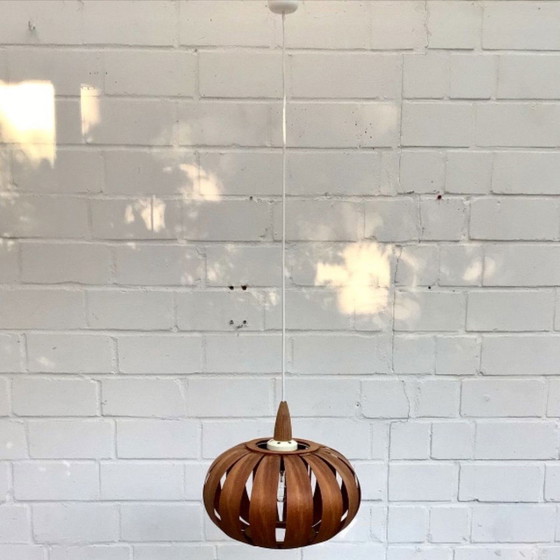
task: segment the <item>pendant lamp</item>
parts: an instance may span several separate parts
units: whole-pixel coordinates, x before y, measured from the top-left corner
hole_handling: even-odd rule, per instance
[[[286,143],[285,41],[284,37],[285,15],[294,12],[298,6],[298,0],[269,0],[269,9],[282,15],[283,119],[282,174],[282,397],[277,414],[273,438],[259,438],[239,444],[221,454],[210,466],[203,488],[203,501],[210,519],[226,534],[233,539],[254,546],[275,549],[299,548],[329,540],[350,524],[359,509],[361,495],[358,479],[350,463],[340,452],[318,443],[300,438],[293,439],[289,409],[285,397],[285,314],[286,270],[285,263]]]

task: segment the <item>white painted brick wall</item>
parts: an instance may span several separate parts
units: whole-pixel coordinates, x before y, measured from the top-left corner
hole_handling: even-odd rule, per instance
[[[259,0],[6,0],[0,3],[0,308],[0,560],[244,560],[276,558],[278,553],[234,545],[205,518],[200,494],[206,470],[217,454],[240,441],[270,434],[280,386],[281,21]],[[288,113],[288,292],[287,389],[297,435],[330,444],[353,460],[362,484],[363,506],[353,526],[331,543],[283,553],[290,560],[555,560],[560,558],[560,156],[559,0],[307,0],[286,21]],[[51,162],[49,140],[16,126],[38,106],[54,103],[56,145]],[[3,102],[5,86],[38,81],[51,84],[56,98]]]

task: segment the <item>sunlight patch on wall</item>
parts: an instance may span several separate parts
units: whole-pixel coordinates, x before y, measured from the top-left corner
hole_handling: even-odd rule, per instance
[[[185,189],[183,189],[183,193],[186,197],[192,193],[193,198],[198,200],[215,201],[220,201],[222,198],[223,184],[215,173],[208,171],[195,164],[180,164],[179,168],[183,173],[187,180]]]
[[[46,159],[53,166],[56,156],[55,96],[54,85],[48,81],[27,81],[16,83],[9,83],[0,81],[0,136],[3,142],[17,144],[19,149],[26,155],[30,162],[36,163]]]
[[[82,136],[86,142],[91,141],[91,131],[99,124],[101,119],[100,114],[100,91],[95,87],[86,84],[82,84],[80,90],[81,129]]]
[[[391,281],[391,248],[383,248],[372,242],[362,242],[345,248],[341,255],[342,261],[339,265],[323,262],[317,262],[315,284],[330,286],[337,289],[338,306],[341,312],[348,314],[355,313],[359,315],[377,314],[385,308],[389,300],[389,290],[380,288],[389,288]]]

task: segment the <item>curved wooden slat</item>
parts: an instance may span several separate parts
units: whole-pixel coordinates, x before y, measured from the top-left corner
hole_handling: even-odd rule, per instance
[[[286,455],[284,461],[286,480],[286,531],[282,548],[292,548],[304,546],[310,542],[310,535],[312,535],[313,511],[313,499],[311,483],[307,468],[301,457]]]
[[[314,455],[307,455],[303,458],[310,466],[317,479],[317,483],[320,489],[322,505],[321,518],[321,522],[317,536],[313,542],[313,544],[327,540],[339,532],[341,525],[341,520],[343,512],[342,494],[335,476],[327,464],[321,458]]]
[[[219,499],[218,512],[221,518],[219,525],[226,534],[235,539],[244,542],[248,541],[242,530],[243,526],[240,517],[241,501],[247,480],[258,463],[262,460],[263,456],[254,453],[250,453],[237,461],[226,477]]]
[[[360,491],[354,471],[346,465],[347,464],[332,454],[320,451],[316,454],[319,456],[333,467],[341,476],[343,484],[348,496],[348,514],[342,525],[341,529],[345,528],[355,516],[359,508],[361,496],[360,495]]]
[[[250,497],[249,516],[249,521],[251,529],[251,540],[254,545],[270,548],[277,548],[276,535],[276,527],[278,519],[277,504],[277,499],[280,470],[281,457],[277,455],[266,455],[257,466]]]
[[[221,492],[220,483],[222,477],[239,459],[251,452],[242,445],[233,448],[221,454],[214,462],[210,468],[207,475],[203,490],[203,501],[207,512],[216,525],[221,522],[216,516],[214,511]]]

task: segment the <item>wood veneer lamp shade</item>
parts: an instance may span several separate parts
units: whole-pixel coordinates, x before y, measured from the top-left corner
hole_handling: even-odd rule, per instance
[[[348,460],[340,453],[326,446],[308,440],[296,439],[297,447],[294,451],[276,450],[281,442],[292,442],[291,421],[286,401],[282,401],[279,406],[273,440],[261,438],[239,444],[220,455],[211,465],[204,484],[203,495],[206,511],[214,523],[231,538],[250,545],[275,549],[298,548],[323,542],[333,537],[349,525],[359,509],[361,495],[358,479]]]

